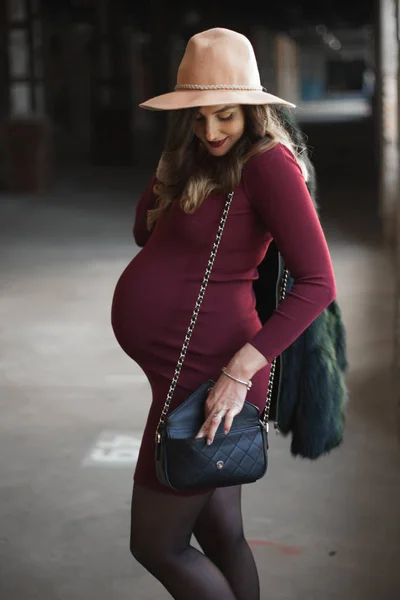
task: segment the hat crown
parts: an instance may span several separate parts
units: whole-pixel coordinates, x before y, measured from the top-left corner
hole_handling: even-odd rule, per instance
[[[255,87],[260,86],[260,76],[254,50],[248,38],[237,32],[223,28],[215,28],[193,35],[188,42],[178,70],[177,81],[177,86],[217,86],[221,85]]]

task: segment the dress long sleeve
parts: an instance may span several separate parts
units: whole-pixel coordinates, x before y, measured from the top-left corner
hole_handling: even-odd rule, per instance
[[[293,287],[260,330],[250,341],[266,358],[270,362],[287,348],[323,311],[336,297],[336,288],[333,268],[326,240],[317,214],[300,168],[292,153],[281,143],[270,150],[250,158],[243,170],[243,183],[249,200],[268,231],[272,236],[294,281]]]
[[[144,191],[136,207],[133,233],[135,241],[138,246],[143,247],[150,237],[151,233],[147,227],[147,211],[153,208],[157,198],[153,191],[153,188],[156,182],[155,174],[151,179],[150,182]]]

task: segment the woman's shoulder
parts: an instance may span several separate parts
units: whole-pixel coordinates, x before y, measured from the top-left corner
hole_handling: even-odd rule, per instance
[[[245,171],[252,168],[261,166],[267,168],[268,166],[275,167],[280,163],[285,163],[288,159],[293,161],[294,156],[291,150],[281,142],[278,142],[270,148],[265,150],[254,153],[246,162],[244,166]]]
[[[271,190],[286,187],[290,184],[294,185],[304,179],[300,165],[292,152],[287,146],[279,142],[269,149],[253,154],[245,164],[242,173],[242,180],[246,193],[249,198],[258,196],[260,189],[266,189],[266,185]]]
[[[244,165],[242,173],[242,179],[245,186],[252,186],[259,179],[265,180],[278,179],[290,172],[301,172],[300,166],[291,150],[281,142],[277,142],[274,146],[266,150],[257,152],[251,156]]]

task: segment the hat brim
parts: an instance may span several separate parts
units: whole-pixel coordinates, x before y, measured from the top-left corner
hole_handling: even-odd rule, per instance
[[[294,108],[296,105],[266,92],[260,91],[234,90],[222,89],[220,90],[179,90],[154,97],[138,105],[142,108],[150,110],[176,110],[188,108],[226,104],[246,104],[250,105],[279,104]]]

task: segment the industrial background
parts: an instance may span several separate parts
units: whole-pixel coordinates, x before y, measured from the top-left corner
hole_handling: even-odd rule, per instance
[[[350,396],[344,445],[313,464],[291,459],[286,438],[272,438],[270,468],[266,478],[244,491],[245,528],[259,568],[264,599],[317,600],[397,600],[400,596],[400,435],[400,220],[398,120],[400,24],[400,0],[323,0],[248,3],[231,0],[147,0],[0,0],[0,519],[0,600],[108,599],[160,600],[169,596],[128,554],[129,508],[132,474],[150,401],[150,390],[141,369],[124,356],[112,335],[109,316],[112,293],[120,272],[139,250],[131,237],[135,205],[157,164],[165,133],[167,115],[138,109],[139,102],[172,89],[186,43],[192,34],[216,26],[234,29],[248,36],[254,46],[264,87],[296,104],[293,114],[305,134],[317,175],[320,214],[333,258],[348,342]]]

